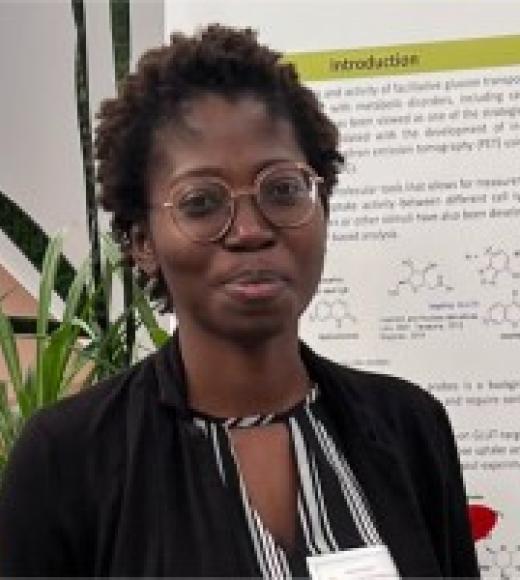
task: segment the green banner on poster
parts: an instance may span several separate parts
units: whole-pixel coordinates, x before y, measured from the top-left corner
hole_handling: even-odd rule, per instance
[[[434,72],[438,71],[479,69],[520,64],[520,35],[485,38],[456,40],[415,44],[403,44],[391,46],[298,53],[287,53],[284,58],[295,65],[302,79],[306,81],[316,81],[346,78],[357,78]]]

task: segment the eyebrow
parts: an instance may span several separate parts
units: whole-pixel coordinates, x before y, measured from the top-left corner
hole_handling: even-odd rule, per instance
[[[187,170],[172,176],[168,183],[170,187],[183,180],[193,177],[217,177],[225,181],[226,181],[226,170],[219,166],[202,166]],[[263,161],[254,167],[254,175],[255,177],[269,166],[278,164],[299,161],[292,158],[281,158],[272,158]]]

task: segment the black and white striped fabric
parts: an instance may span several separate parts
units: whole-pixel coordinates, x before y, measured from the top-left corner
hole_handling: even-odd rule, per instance
[[[267,579],[285,579],[309,576],[305,556],[314,556],[352,548],[383,544],[371,516],[367,501],[360,486],[336,443],[320,400],[318,387],[314,386],[303,402],[285,413],[241,418],[216,419],[196,412],[193,417],[194,424],[203,431],[212,447],[223,485],[238,490],[255,553],[262,576]],[[229,434],[230,430],[270,424],[277,421],[284,421],[288,428],[296,459],[299,481],[297,500],[298,526],[296,549],[289,554],[277,544],[255,509],[251,505]]]

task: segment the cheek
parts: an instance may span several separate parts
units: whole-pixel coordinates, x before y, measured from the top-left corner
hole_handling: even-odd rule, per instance
[[[308,301],[314,294],[321,277],[323,268],[326,243],[326,228],[324,220],[320,220],[313,224],[311,235],[306,236],[302,243],[299,254],[300,258],[299,269],[303,278],[302,285],[305,294],[304,299]]]
[[[177,297],[184,287],[188,285],[191,279],[195,280],[200,279],[200,275],[204,267],[204,261],[200,255],[200,249],[190,242],[181,237],[175,231],[169,223],[166,228],[161,224],[154,224],[153,237],[155,256],[158,267],[167,285],[171,297],[175,302]]]
[[[313,222],[314,227],[312,249],[312,254],[315,258],[316,263],[318,263],[321,272],[326,251],[327,233],[327,222],[323,210],[320,205],[320,210],[315,222]]]
[[[325,250],[325,246],[324,241],[320,238],[320,243],[315,247],[314,251],[311,255],[310,263],[312,268],[311,275],[312,280],[310,284],[312,286],[311,291],[312,295],[314,294],[322,276],[324,264]]]
[[[181,287],[191,279],[199,279],[202,271],[202,266],[192,253],[185,252],[179,249],[170,249],[170,248],[160,253],[159,262],[159,266],[165,279],[166,279],[171,290]]]
[[[165,283],[170,302],[178,318],[182,316],[187,311],[195,311],[200,309],[202,302],[207,295],[203,287],[205,269],[204,265],[195,260],[193,256],[183,252],[175,251],[169,251],[161,254],[159,265],[160,270]]]

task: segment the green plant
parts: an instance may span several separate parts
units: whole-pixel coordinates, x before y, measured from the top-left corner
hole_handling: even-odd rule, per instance
[[[49,241],[43,262],[40,282],[36,323],[36,353],[34,365],[23,375],[22,368],[13,330],[9,319],[4,312],[0,301],[0,345],[6,364],[9,380],[15,399],[15,405],[9,405],[7,383],[0,382],[0,467],[4,464],[11,447],[24,421],[38,409],[56,401],[67,392],[74,379],[88,361],[78,353],[76,346],[81,328],[76,323],[76,316],[82,304],[82,298],[89,274],[89,265],[88,260],[79,268],[69,288],[62,321],[56,329],[50,332],[49,325],[52,298],[63,241],[62,236],[57,236]]]
[[[134,332],[143,327],[148,333],[153,347],[158,348],[168,339],[168,335],[157,323],[154,312],[144,292],[138,285],[134,277],[124,280],[126,271],[119,248],[108,235],[102,235],[101,240],[101,281],[98,287],[92,287],[89,294],[87,315],[77,322],[81,327],[88,340],[82,351],[82,356],[86,357],[93,363],[91,379],[103,379],[136,360],[138,345],[135,340],[127,341],[127,333],[130,326]],[[107,301],[107,311],[113,312],[111,301],[115,279],[131,284],[131,292],[132,300],[121,313],[104,325],[97,320],[95,305],[99,296]]]
[[[146,329],[154,346],[158,348],[163,345],[168,338],[169,334],[160,327],[155,317],[154,311],[147,297],[144,292],[137,283],[135,277],[131,277],[131,287],[132,303],[126,313],[127,316],[131,315],[135,316],[137,327],[142,326]],[[114,242],[108,234],[102,235],[102,251],[111,273],[115,272],[121,281],[123,280],[124,270],[122,257],[119,248]]]
[[[12,326],[0,303],[0,345],[6,364],[9,380],[14,397],[14,403],[9,402],[7,381],[0,381],[0,473],[3,468],[13,444],[26,420],[38,410],[57,401],[68,393],[81,372],[81,384],[86,385],[111,374],[126,366],[133,357],[133,353],[127,353],[126,322],[129,316],[135,317],[137,327],[143,326],[148,332],[155,347],[161,346],[168,337],[167,333],[159,327],[152,309],[143,292],[132,278],[134,303],[128,309],[106,324],[100,324],[96,317],[96,304],[99,299],[111,299],[114,277],[122,277],[121,257],[118,248],[106,235],[103,239],[103,267],[101,281],[97,286],[92,280],[90,259],[86,259],[76,273],[67,294],[63,316],[53,331],[49,329],[52,296],[56,281],[56,275],[63,244],[63,235],[51,239],[46,250],[41,273],[36,324],[36,353],[34,363],[24,374]]]

